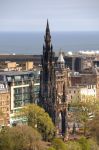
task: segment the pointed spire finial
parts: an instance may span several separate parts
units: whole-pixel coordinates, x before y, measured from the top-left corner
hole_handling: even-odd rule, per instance
[[[46,32],[50,32],[48,19],[47,20]]]
[[[49,26],[48,20],[47,18],[47,22],[46,29],[44,38],[45,40],[45,46],[48,51],[51,50],[51,38]]]
[[[47,18],[47,26],[49,26],[49,23]]]

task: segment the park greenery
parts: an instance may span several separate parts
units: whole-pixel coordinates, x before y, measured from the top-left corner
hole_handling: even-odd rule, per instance
[[[1,131],[0,136],[0,150],[32,150],[37,149],[35,150],[39,150],[41,149],[37,147],[41,147],[41,135],[36,131],[38,130],[36,130],[31,127],[24,125],[25,126],[20,125],[22,126],[18,126],[10,128],[6,128]]]
[[[91,139],[86,139],[86,137],[82,136],[81,138],[75,141],[68,141],[64,143],[63,140],[59,139],[54,139],[52,143],[52,145],[49,149],[48,147],[48,150],[99,150],[99,146],[97,144],[95,140]]]
[[[1,131],[0,136],[0,150],[99,150],[99,148],[96,142],[92,139],[86,139],[85,137],[81,137],[81,138],[75,141],[68,141],[64,143],[64,141],[62,139],[56,138],[52,140],[48,146],[47,142],[44,143],[40,134],[37,130],[32,128],[32,127],[26,125],[22,125],[20,126],[15,126],[11,128],[5,128]]]
[[[72,121],[76,121],[79,123],[83,124],[83,133],[78,137],[80,138],[69,140],[64,142],[62,138],[56,138],[55,129],[55,127],[51,119],[44,109],[34,104],[30,104],[24,107],[18,112],[14,116],[20,118],[24,121],[25,124],[21,125],[16,125],[16,124],[12,127],[6,127],[1,130],[0,135],[0,150],[99,150],[99,104],[96,102],[92,103],[88,102],[75,101],[70,104],[71,109],[72,107]],[[1,114],[2,116],[2,111]],[[91,113],[91,118],[90,116]]]
[[[28,105],[22,108],[16,115],[16,117],[19,117],[24,119],[24,117],[27,121],[27,124],[32,127],[37,129],[37,130],[41,135],[43,139],[44,140],[46,141],[50,141],[55,135],[55,127],[51,119],[48,114],[49,113],[46,113],[44,109],[34,104],[29,104],[31,105]]]
[[[83,133],[85,137],[86,136],[87,130],[89,127],[89,123],[88,125],[89,120],[91,122],[93,122],[93,120],[98,113],[99,115],[99,102],[95,100],[96,101],[91,100],[94,98],[90,97],[85,98],[89,100],[84,101],[80,101],[79,99],[74,100],[70,103],[69,108],[72,108],[72,113],[71,111],[72,117],[72,121],[77,123],[81,125],[82,125],[83,129]]]

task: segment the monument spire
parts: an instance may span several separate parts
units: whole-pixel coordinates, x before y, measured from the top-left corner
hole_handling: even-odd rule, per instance
[[[47,20],[46,30],[45,37],[45,46],[47,50],[50,50],[51,48],[51,38],[49,25],[48,18]]]
[[[47,34],[49,32],[50,34],[49,23],[47,18],[47,20],[46,31]]]
[[[42,68],[40,82],[40,100],[41,106],[46,110],[44,111],[48,112],[54,123],[55,123],[55,109],[54,105],[55,107],[56,95],[56,87],[55,70],[55,53],[53,51],[53,47],[51,43],[51,38],[49,24],[47,19],[47,22],[45,34],[44,38],[45,42],[43,46],[43,50],[42,63]]]

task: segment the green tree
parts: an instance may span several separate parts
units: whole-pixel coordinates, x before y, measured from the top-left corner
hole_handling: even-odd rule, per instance
[[[60,139],[54,139],[52,143],[53,147],[57,150],[66,150],[66,146],[64,142]]]
[[[95,140],[93,139],[89,139],[88,141],[90,145],[90,150],[99,150],[99,146]]]
[[[81,146],[82,150],[90,150],[90,145],[88,141],[85,137],[81,137],[78,141],[78,142]]]
[[[10,135],[8,132],[1,132],[0,135],[0,150],[13,150],[13,146],[14,144]]]
[[[67,150],[99,150],[99,147],[95,141],[96,140],[90,139],[86,139],[85,137],[81,137],[78,141],[70,141],[66,142],[66,146]]]
[[[51,147],[50,147],[46,150],[57,150],[55,148]]]
[[[49,113],[46,113],[44,109],[34,104],[30,104],[26,106],[22,109],[21,110],[17,115],[22,118],[22,117],[25,118],[26,118],[28,125],[34,127],[32,128],[36,128],[41,134],[44,140],[50,140],[54,137],[55,133],[55,128],[53,123],[51,119],[48,114]]]
[[[82,150],[82,149],[79,143],[74,141],[68,141],[66,144],[67,150]]]
[[[0,150],[35,150],[33,149],[38,150],[43,150],[41,144],[41,137],[39,133],[34,129],[31,127],[24,125],[26,126],[18,126],[10,128],[8,128],[4,130],[0,133]]]
[[[89,113],[90,115],[91,113],[92,117],[98,112],[98,105],[96,101],[92,101],[91,103],[91,100],[87,101],[89,100],[84,101],[80,101],[80,98],[79,100],[77,99],[78,100],[75,99],[70,105],[70,106],[73,110],[72,116],[74,122],[75,121],[81,123],[83,126],[84,135],[86,135],[87,125],[88,122],[90,118],[90,117]]]

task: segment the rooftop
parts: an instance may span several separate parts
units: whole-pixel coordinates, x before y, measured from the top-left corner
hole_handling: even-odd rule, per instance
[[[0,72],[0,76],[1,75],[13,76],[16,75],[25,75],[33,73],[33,71],[3,71],[5,72]]]

